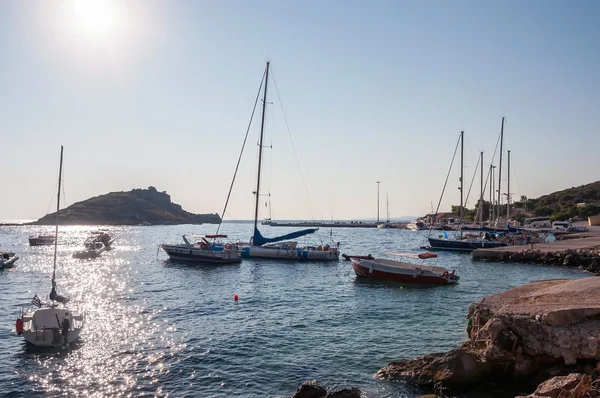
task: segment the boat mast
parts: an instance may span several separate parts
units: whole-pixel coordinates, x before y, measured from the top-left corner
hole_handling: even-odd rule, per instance
[[[490,200],[489,204],[490,204],[489,208],[488,225],[491,226],[491,224],[493,217],[493,207],[494,209],[493,202],[493,180],[494,182],[493,175],[493,166],[494,165],[490,164],[489,175],[488,177],[490,182],[489,191],[489,196]]]
[[[480,154],[480,181],[481,185],[480,192],[479,213],[480,225],[483,225],[483,212],[484,192],[483,171],[484,154],[483,150]]]
[[[500,138],[500,143],[499,164],[498,181],[498,185],[497,189],[498,189],[498,213],[497,215],[499,219],[500,217],[500,213],[501,191],[501,179],[502,161],[503,139],[503,131],[505,118],[503,116],[502,119]]]
[[[380,181],[377,181],[377,220],[376,224],[379,225],[379,213],[380,215],[379,206],[379,201],[380,203],[379,196],[379,187]]]
[[[464,160],[464,131],[461,131],[461,163],[460,184],[460,225],[462,225],[464,212],[463,207],[463,182]],[[462,236],[462,227],[461,229],[461,238]]]
[[[506,218],[508,224],[510,213],[510,154],[511,150],[508,150],[507,153],[507,211]]]
[[[58,228],[59,224],[60,195],[61,187],[62,172],[63,154],[63,146],[61,145],[59,172],[58,187],[57,202],[56,221],[55,232],[54,255],[53,264],[52,287],[52,291],[55,292],[56,283],[55,282],[56,265],[57,257]]]
[[[270,61],[267,61],[266,66],[265,86],[264,89],[263,104],[261,126],[259,144],[258,170],[257,175],[257,183],[255,195],[256,195],[255,202],[254,230],[257,230],[257,225],[259,202],[260,184],[261,166],[263,143],[264,123],[265,121],[266,105],[268,82],[269,69]]]
[[[389,204],[389,197],[387,193],[386,196],[386,203],[387,219],[387,223],[389,226],[390,221]]]

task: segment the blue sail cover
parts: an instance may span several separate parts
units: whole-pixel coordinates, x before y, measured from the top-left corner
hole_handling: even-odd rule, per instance
[[[280,241],[297,238],[302,236],[316,232],[318,228],[307,229],[294,232],[284,235],[277,237],[271,238],[267,238],[263,237],[259,230],[255,227],[252,242],[252,246],[261,246],[267,243],[279,242]]]

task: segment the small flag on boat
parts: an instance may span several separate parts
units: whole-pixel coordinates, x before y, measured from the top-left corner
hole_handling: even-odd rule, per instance
[[[36,294],[32,300],[32,305],[33,305],[39,308],[40,307],[42,306],[42,303],[40,299]]]

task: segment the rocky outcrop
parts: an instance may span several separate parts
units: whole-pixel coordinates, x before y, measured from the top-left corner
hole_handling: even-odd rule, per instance
[[[418,359],[391,363],[376,374],[379,379],[402,379],[430,387],[443,386],[448,388],[470,386],[485,382],[499,382],[533,390],[538,383],[552,376],[566,376],[538,387],[539,391],[533,397],[554,395],[544,395],[565,381],[564,391],[575,391],[569,395],[556,395],[562,397],[578,397],[579,391],[590,391],[592,380],[600,375],[597,369],[600,356],[600,276],[574,280],[550,280],[534,282],[488,297],[470,306],[467,317],[467,332],[470,339],[460,347],[447,353],[427,355]],[[582,373],[583,377],[567,376],[571,373]]]
[[[516,397],[517,398],[580,398],[593,397],[591,389],[592,385],[592,378],[588,375],[576,373],[572,373],[566,376],[558,376],[543,382],[537,388],[534,393],[526,396]]]
[[[600,275],[600,249],[588,248],[582,249],[575,249],[547,252],[535,249],[525,249],[517,252],[497,251],[495,256],[487,255],[478,260],[493,262],[502,262],[525,263],[545,265],[556,265],[577,267],[582,270],[587,271],[596,275]]]
[[[91,198],[84,201],[75,203],[59,212],[59,222],[63,225],[131,225],[148,224],[152,225],[161,224],[187,224],[220,223],[221,219],[218,214],[193,214],[182,209],[180,205],[171,202],[170,196],[165,192],[159,192],[152,186],[147,189],[137,189],[127,192],[115,192]],[[56,212],[45,216],[31,224],[40,225],[54,225],[56,221]]]
[[[351,388],[345,388],[328,393],[326,388],[320,385],[314,380],[305,382],[297,389],[292,398],[359,398],[363,397],[362,392],[358,389],[353,387]]]

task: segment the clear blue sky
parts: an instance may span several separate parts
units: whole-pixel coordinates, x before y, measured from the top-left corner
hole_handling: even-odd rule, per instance
[[[171,194],[173,200],[192,212],[221,212],[266,60],[270,60],[297,151],[293,152],[275,88],[271,86],[267,143],[273,145],[266,155],[264,188],[271,193],[273,219],[288,219],[376,217],[377,181],[381,181],[381,217],[385,217],[385,194],[389,194],[391,217],[425,214],[438,200],[460,130],[465,130],[465,180],[469,183],[481,150],[489,161],[499,133],[501,117],[506,116],[505,145],[513,157],[512,193],[532,197],[598,180],[600,137],[600,1],[374,1],[104,1],[100,7],[92,1],[51,0],[42,2],[0,2],[0,131],[2,151],[0,219],[34,219],[46,214],[56,183],[60,144],[65,145],[65,188],[67,204],[108,192],[152,185]],[[237,219],[252,219],[257,130],[253,127],[228,216]],[[456,167],[441,210],[459,202],[458,171]]]

